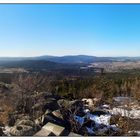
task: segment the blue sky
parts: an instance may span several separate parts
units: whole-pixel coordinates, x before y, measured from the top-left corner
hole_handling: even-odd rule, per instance
[[[82,54],[98,56],[140,56],[140,5],[128,4],[113,4],[108,5],[106,4],[43,4],[1,4],[0,7],[0,56],[29,56],[52,55],[62,56],[65,55],[71,55]]]

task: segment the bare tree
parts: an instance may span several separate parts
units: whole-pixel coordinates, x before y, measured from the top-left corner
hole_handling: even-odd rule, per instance
[[[16,94],[17,96],[17,110],[21,113],[27,113],[34,116],[34,109],[33,111],[32,106],[34,106],[36,104],[37,100],[36,96],[38,95],[40,90],[41,86],[45,83],[46,79],[44,76],[37,73],[33,74],[20,75],[14,79],[13,83],[15,88],[15,92],[18,94]]]

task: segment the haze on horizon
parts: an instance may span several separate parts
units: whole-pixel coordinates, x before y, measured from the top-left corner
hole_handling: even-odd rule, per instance
[[[15,57],[20,56],[25,56],[23,57],[32,56],[51,55],[55,56],[74,55],[85,54],[83,55],[102,56],[140,56],[140,17],[139,19],[140,11],[140,4],[76,4],[1,4],[0,7],[0,57],[9,56]]]

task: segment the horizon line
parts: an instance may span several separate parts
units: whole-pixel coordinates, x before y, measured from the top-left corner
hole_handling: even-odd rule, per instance
[[[100,57],[140,57],[140,55],[138,56],[125,56],[127,55],[121,56],[107,56],[103,55],[105,56],[101,55],[103,56],[96,55],[82,54],[70,54],[66,55],[68,54],[64,55],[52,55],[42,54],[42,55],[28,56],[0,56],[0,58],[27,58],[40,57],[46,56],[55,57],[59,57],[72,56],[87,56]]]

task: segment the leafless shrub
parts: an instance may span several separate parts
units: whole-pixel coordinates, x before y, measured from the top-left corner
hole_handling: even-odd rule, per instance
[[[14,79],[14,82],[13,80],[15,94],[17,95],[17,109],[19,113],[23,113],[27,114],[32,115],[33,118],[35,115],[35,110],[31,107],[34,106],[36,104],[38,99],[36,97],[39,93],[41,86],[45,83],[46,79],[47,78],[45,78],[41,75],[37,73],[38,74],[30,74],[20,75]]]

